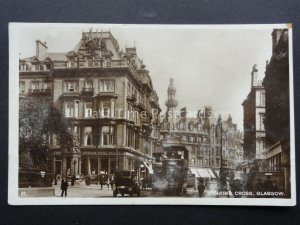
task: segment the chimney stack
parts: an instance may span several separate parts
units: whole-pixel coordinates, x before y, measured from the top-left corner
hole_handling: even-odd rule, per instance
[[[47,48],[48,48],[46,45],[46,43],[42,43],[40,40],[36,40],[36,56],[39,60],[44,56],[45,56],[47,52]]]
[[[255,64],[252,69],[251,76],[251,89],[253,86],[257,86],[258,82],[257,76],[258,68],[257,70],[257,65]]]

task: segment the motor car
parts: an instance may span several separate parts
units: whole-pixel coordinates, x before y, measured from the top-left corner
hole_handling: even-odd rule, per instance
[[[113,196],[115,197],[119,194],[121,194],[123,196],[126,194],[130,195],[128,196],[133,196],[133,194],[137,194],[135,195],[140,196],[140,184],[139,180],[134,171],[120,171],[115,173],[114,183],[112,188],[113,192]]]

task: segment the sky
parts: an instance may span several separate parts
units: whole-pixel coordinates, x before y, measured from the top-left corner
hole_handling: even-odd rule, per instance
[[[110,31],[118,41],[121,48],[136,46],[139,58],[143,59],[145,66],[150,72],[154,88],[157,92],[162,110],[166,110],[165,102],[170,78],[173,77],[177,89],[178,109],[185,107],[190,111],[201,109],[206,105],[212,106],[214,115],[217,116],[221,113],[222,119],[226,119],[230,113],[234,123],[237,123],[239,129],[243,130],[243,112],[242,103],[249,93],[251,85],[251,73],[253,65],[257,64],[259,79],[263,79],[265,70],[266,61],[270,60],[272,49],[272,39],[271,34],[274,27],[270,26],[204,26],[138,25],[78,24],[59,25],[25,24],[19,30],[19,44],[20,58],[29,57],[35,55],[35,40],[40,40],[47,43],[48,52],[67,52],[73,49],[80,39],[82,31],[87,31],[91,28],[95,31]]]

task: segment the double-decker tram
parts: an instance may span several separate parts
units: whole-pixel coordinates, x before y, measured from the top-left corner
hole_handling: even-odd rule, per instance
[[[161,167],[154,171],[154,175],[155,179],[153,181],[153,188],[156,190],[162,191],[166,193],[174,193],[178,194],[182,192],[186,192],[188,175],[188,150],[184,146],[171,144],[163,146],[164,155],[161,158]]]

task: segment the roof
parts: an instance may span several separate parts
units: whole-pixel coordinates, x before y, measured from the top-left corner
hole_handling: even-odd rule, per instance
[[[49,58],[53,61],[66,61],[67,59],[66,54],[68,53],[47,53],[40,59],[42,60],[46,60],[44,59]]]

